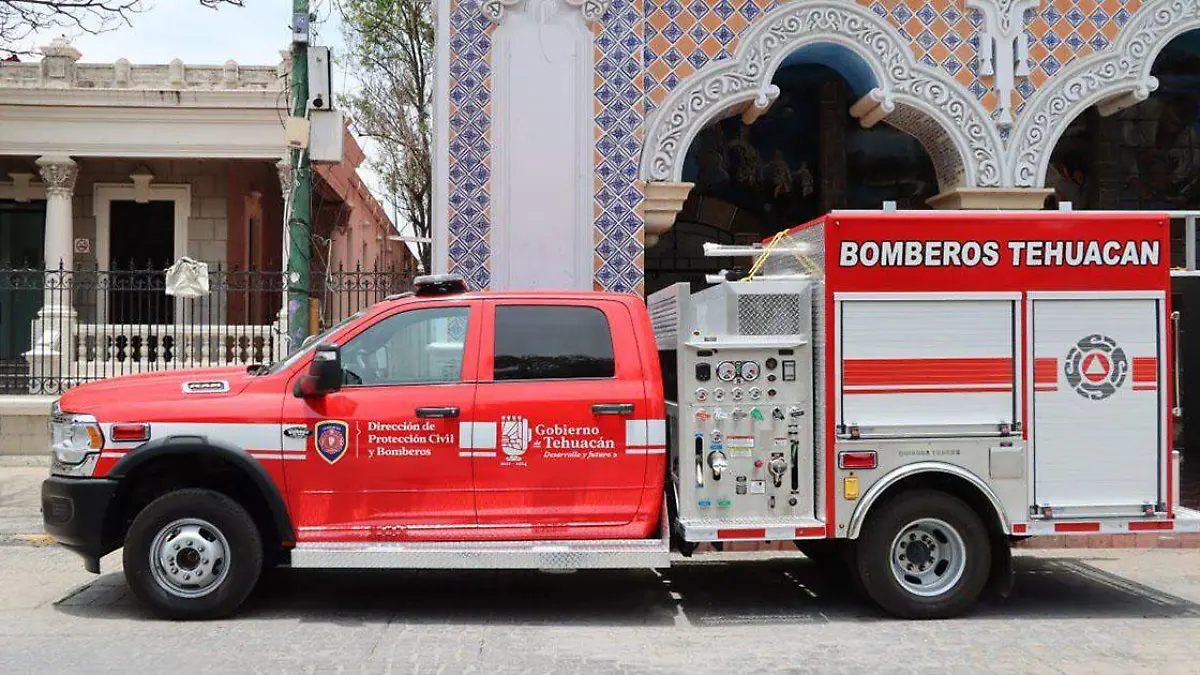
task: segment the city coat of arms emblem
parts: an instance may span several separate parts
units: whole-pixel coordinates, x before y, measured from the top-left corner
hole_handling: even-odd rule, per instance
[[[315,427],[315,442],[316,448],[321,457],[331,465],[335,463],[344,455],[348,445],[348,424],[342,421],[328,420],[317,423]]]

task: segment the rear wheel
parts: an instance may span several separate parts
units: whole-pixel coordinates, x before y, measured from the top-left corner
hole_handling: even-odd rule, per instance
[[[916,491],[902,494],[874,510],[859,539],[855,558],[855,568],[864,591],[886,611],[903,618],[924,619],[947,618],[962,614],[973,606],[987,583],[991,565],[991,545],[985,524],[971,508],[956,497],[938,491]]]
[[[262,541],[253,520],[243,507],[225,495],[205,489],[186,489],[170,493],[153,501],[136,516],[127,533],[123,554],[126,579],[137,598],[160,616],[173,619],[208,619],[226,616],[238,608],[257,583],[263,564]]]

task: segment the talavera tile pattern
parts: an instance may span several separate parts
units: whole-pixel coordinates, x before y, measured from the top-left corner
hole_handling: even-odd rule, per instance
[[[593,25],[595,70],[594,125],[594,288],[639,293],[643,285],[644,235],[643,215],[644,195],[637,175],[646,118],[682,80],[710,63],[730,57],[747,28],[782,4],[776,0],[612,0],[604,17]],[[466,276],[474,287],[490,286],[491,184],[491,47],[494,25],[479,12],[479,0],[450,0],[449,241],[450,269]],[[1018,117],[1029,97],[1074,60],[1108,47],[1141,7],[1143,0],[1045,0],[1025,15],[1031,74],[1016,79],[1013,104]],[[976,52],[981,17],[962,0],[845,0],[858,2],[893,24],[918,59],[951,75],[989,110],[997,109],[991,79],[978,76]]]
[[[451,0],[449,87],[449,209],[448,218],[450,271],[462,275],[474,288],[487,288],[490,284],[490,242],[491,68],[490,61],[492,24],[479,12],[479,0]]]
[[[643,194],[637,179],[643,137],[644,87],[642,74],[643,22],[639,0],[613,0],[605,16],[594,26],[596,75],[595,108],[595,228],[594,287],[598,290],[641,293],[643,280],[644,234],[642,212]]]

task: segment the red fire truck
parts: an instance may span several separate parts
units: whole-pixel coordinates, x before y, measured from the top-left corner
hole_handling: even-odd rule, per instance
[[[98,573],[100,557],[123,546],[124,574],[137,597],[166,618],[203,618],[229,614],[243,602],[265,568],[641,568],[669,566],[672,550],[689,556],[699,543],[793,540],[807,555],[841,571],[888,612],[908,618],[950,617],[968,610],[989,584],[1004,588],[1012,578],[1010,541],[1038,534],[1169,532],[1200,530],[1200,513],[1176,506],[1170,453],[1172,388],[1167,219],[1155,214],[836,212],[750,248],[711,246],[712,256],[751,255],[749,273],[718,278],[701,291],[680,283],[641,300],[630,295],[572,292],[470,292],[454,277],[422,278],[413,294],[387,300],[347,319],[286,359],[270,366],[130,376],[79,386],[62,397],[53,415],[52,476],[42,485],[45,529]]]

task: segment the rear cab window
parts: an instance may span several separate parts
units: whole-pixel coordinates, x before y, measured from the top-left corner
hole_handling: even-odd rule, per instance
[[[604,312],[598,307],[541,305],[498,305],[495,310],[494,380],[599,379],[615,377],[616,371],[611,325]]]

